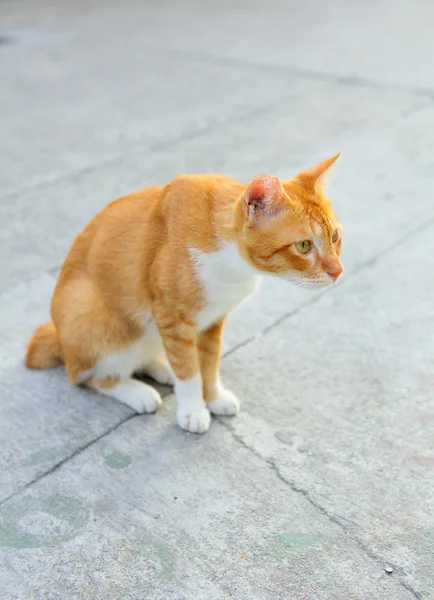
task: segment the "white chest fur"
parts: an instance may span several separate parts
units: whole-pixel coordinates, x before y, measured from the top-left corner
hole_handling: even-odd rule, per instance
[[[200,330],[205,329],[229,313],[255,291],[260,281],[260,277],[255,270],[242,259],[235,244],[226,243],[218,251],[211,253],[204,253],[192,248],[190,253],[195,266],[197,276],[203,286],[207,304],[198,316],[198,325]]]

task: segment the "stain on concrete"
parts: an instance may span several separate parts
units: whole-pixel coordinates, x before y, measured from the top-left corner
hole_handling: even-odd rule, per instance
[[[6,46],[14,44],[15,41],[13,37],[11,36],[4,35],[0,35],[0,46]]]
[[[105,462],[109,468],[114,469],[123,469],[127,467],[131,464],[132,460],[131,456],[125,453],[118,451],[112,451],[105,456]]]
[[[287,429],[279,430],[275,433],[275,436],[278,440],[286,445],[291,446],[293,450],[299,453],[308,453],[308,447],[304,445],[302,437],[292,431]]]
[[[135,543],[135,549],[140,555],[154,564],[159,569],[161,578],[170,579],[173,577],[175,569],[175,562],[174,557],[170,550],[165,545],[148,540],[137,540]]]
[[[272,542],[272,554],[277,557],[283,559],[290,559],[307,554],[314,547],[318,540],[317,536],[298,533],[281,533],[275,535]]]
[[[409,455],[410,459],[422,465],[430,466],[434,466],[434,455],[428,455],[420,453],[413,453]]]
[[[66,447],[60,447],[62,448],[50,449],[43,449],[30,454],[27,458],[22,461],[22,466],[32,466],[55,461],[64,458]]]
[[[8,547],[23,549],[39,548],[49,546],[55,546],[72,539],[78,535],[88,521],[88,511],[80,500],[63,496],[52,496],[45,498],[26,498],[15,502],[13,501],[0,508],[0,547]]]
[[[279,430],[275,433],[275,437],[280,441],[285,444],[292,445],[294,444],[294,432],[293,432],[289,430]]]

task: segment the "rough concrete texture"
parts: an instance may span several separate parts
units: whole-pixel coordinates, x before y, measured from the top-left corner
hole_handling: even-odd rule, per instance
[[[434,245],[434,100],[432,27],[434,6],[425,1],[360,3],[307,1],[159,2],[3,0],[0,11],[0,587],[2,600],[227,600],[395,600],[434,600],[434,347],[432,342]],[[285,178],[340,149],[344,156],[331,189],[344,229],[345,279],[325,294],[309,294],[272,279],[265,280],[261,291],[229,320],[222,377],[242,399],[242,413],[235,419],[214,419],[211,430],[202,438],[186,434],[175,426],[173,397],[168,397],[158,415],[138,416],[122,404],[69,386],[62,370],[28,373],[22,365],[25,342],[32,329],[46,318],[56,275],[72,239],[89,218],[116,196],[150,183],[163,183],[179,172],[224,172],[245,180],[266,170]]]

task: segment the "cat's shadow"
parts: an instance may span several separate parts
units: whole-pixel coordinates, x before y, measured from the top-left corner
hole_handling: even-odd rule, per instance
[[[144,373],[138,372],[133,373],[133,378],[143,382],[151,386],[157,390],[160,394],[162,399],[169,395],[173,393],[173,386],[165,385],[157,382]]]

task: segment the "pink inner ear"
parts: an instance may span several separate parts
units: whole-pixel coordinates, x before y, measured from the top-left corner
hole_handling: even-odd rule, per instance
[[[281,195],[281,188],[280,183],[277,177],[266,175],[261,175],[253,180],[248,187],[246,194],[247,204],[253,207],[265,207],[277,201]]]

